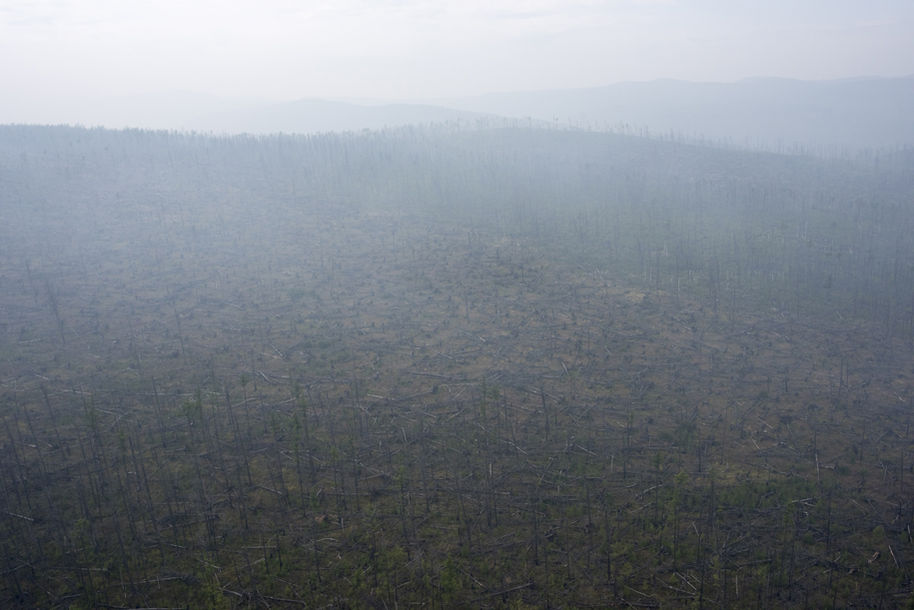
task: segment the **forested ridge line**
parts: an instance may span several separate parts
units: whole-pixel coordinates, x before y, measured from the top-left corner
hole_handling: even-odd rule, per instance
[[[260,227],[274,227],[289,215],[333,210],[394,213],[434,222],[453,221],[533,241],[586,265],[635,275],[652,288],[678,293],[687,289],[721,311],[780,309],[813,320],[858,317],[882,323],[887,334],[914,336],[914,251],[911,202],[914,197],[914,158],[906,150],[875,153],[854,161],[726,150],[615,134],[513,127],[487,129],[407,128],[386,131],[302,136],[216,136],[133,130],[119,131],[65,127],[3,126],[0,130],[7,244],[31,237],[31,230],[101,243],[122,239],[155,239],[158,232],[193,231],[200,244],[215,230],[243,239],[269,239]]]

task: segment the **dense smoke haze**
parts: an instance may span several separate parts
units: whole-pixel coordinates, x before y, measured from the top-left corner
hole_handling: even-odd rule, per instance
[[[896,608],[914,601],[914,222],[914,5],[909,2],[640,0],[210,2],[16,1],[0,3],[0,439],[0,608]]]

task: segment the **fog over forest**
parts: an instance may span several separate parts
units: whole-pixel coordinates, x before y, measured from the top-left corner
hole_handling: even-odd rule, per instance
[[[912,439],[914,316],[914,154],[905,147],[808,156],[698,144],[690,139],[586,130],[507,118],[365,131],[255,136],[22,125],[0,126],[3,455],[3,605],[44,606],[387,606],[417,602],[434,606],[537,607],[595,605],[896,605],[911,595]]]
[[[327,3],[159,3],[153,8],[61,1],[0,7],[0,53],[24,60],[0,64],[0,245],[0,608],[897,608],[914,604],[914,123],[913,9],[895,0],[867,4],[773,1],[756,13],[739,3],[607,2]]]

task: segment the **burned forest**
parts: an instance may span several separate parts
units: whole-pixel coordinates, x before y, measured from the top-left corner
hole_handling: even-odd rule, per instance
[[[914,156],[909,148],[824,157],[735,150],[665,138],[482,122],[317,135],[223,136],[176,132],[9,125],[0,127],[0,606],[58,608],[277,608],[900,607],[914,599]]]

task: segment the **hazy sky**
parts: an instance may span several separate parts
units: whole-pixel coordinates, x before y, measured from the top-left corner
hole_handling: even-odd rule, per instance
[[[66,103],[77,106],[91,99],[185,90],[222,96],[285,100],[307,97],[430,98],[497,91],[598,86],[621,81],[666,78],[726,82],[756,75],[825,79],[864,75],[914,74],[914,0],[181,0],[0,0],[0,122],[21,121],[32,112],[52,113]]]

